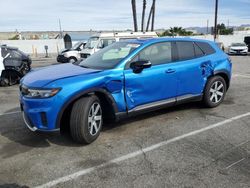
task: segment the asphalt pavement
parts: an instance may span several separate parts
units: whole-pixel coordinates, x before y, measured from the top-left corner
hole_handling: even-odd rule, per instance
[[[18,86],[0,88],[0,188],[5,187],[15,188],[26,187],[118,187],[220,187],[230,188],[250,187],[250,56],[233,56],[233,75],[231,86],[223,103],[219,107],[211,109],[204,108],[201,103],[190,103],[145,114],[113,124],[105,124],[99,138],[93,143],[89,145],[77,145],[70,138],[61,136],[58,132],[52,133],[38,133],[30,132],[23,122],[19,107],[18,96]],[[34,63],[35,67],[54,64],[54,60],[49,61],[45,59]]]

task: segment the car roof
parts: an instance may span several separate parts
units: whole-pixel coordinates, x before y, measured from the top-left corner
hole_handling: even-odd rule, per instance
[[[134,43],[147,44],[160,42],[177,41],[182,41],[199,42],[204,42],[212,44],[216,44],[212,41],[201,39],[197,39],[186,37],[181,38],[165,37],[160,37],[158,38],[153,38],[141,39],[137,39],[125,40],[128,42]]]

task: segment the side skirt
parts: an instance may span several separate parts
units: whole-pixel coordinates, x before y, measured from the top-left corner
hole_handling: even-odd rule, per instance
[[[169,107],[185,103],[190,102],[201,101],[203,98],[203,94],[199,95],[193,95],[189,94],[191,95],[187,95],[176,97],[177,98],[172,98],[165,100],[155,102],[142,105],[136,107],[126,112],[119,112],[115,114],[116,116],[116,121],[141,114]]]

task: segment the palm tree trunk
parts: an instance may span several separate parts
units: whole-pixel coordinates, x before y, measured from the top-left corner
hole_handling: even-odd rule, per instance
[[[146,28],[146,32],[148,32],[151,18],[152,14],[152,5],[151,7],[148,19]]]
[[[142,15],[141,28],[142,33],[144,30],[144,22],[145,16],[146,4],[146,0],[143,0],[143,6]]]
[[[131,0],[132,7],[133,17],[134,27],[134,31],[137,32],[138,30],[137,22],[136,7],[136,0]]]
[[[156,0],[153,0],[152,9],[152,20],[151,31],[154,31],[154,27],[155,15],[155,6]]]

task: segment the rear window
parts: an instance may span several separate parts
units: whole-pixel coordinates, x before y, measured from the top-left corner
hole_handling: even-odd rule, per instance
[[[198,45],[194,43],[195,56],[198,58],[199,57],[205,56],[204,55],[204,53]]]
[[[215,53],[215,51],[208,43],[204,42],[196,42],[196,43],[202,50],[206,55],[209,55]]]
[[[179,57],[179,60],[187,60],[195,58],[195,54],[194,49],[193,42],[176,42],[176,45]]]

